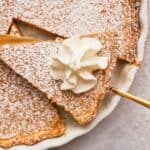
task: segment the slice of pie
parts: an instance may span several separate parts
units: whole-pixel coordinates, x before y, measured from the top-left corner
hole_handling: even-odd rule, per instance
[[[41,141],[45,139],[61,136],[64,132],[64,127],[63,122],[58,113],[56,109],[52,106],[50,102],[45,95],[35,88],[25,80],[19,76],[1,61],[0,62],[0,104],[1,102],[0,109],[0,146],[7,148],[15,145],[19,145],[24,144],[29,145],[34,144]]]
[[[65,131],[64,123],[57,111],[52,105],[45,95],[42,92],[35,88],[28,82],[18,75],[5,64],[0,60],[0,147],[8,148],[16,145],[20,145],[24,144],[29,145],[34,144],[41,141],[45,139],[51,138],[63,135]],[[17,30],[14,32],[11,31],[12,35],[17,32]]]
[[[95,87],[88,91],[80,94],[76,94],[69,90],[67,91],[62,91],[59,86],[63,83],[59,80],[54,80],[51,75],[50,68],[50,57],[54,54],[58,53],[62,55],[63,53],[62,41],[47,41],[30,44],[7,45],[3,46],[0,51],[0,58],[10,67],[17,73],[34,85],[38,89],[47,94],[47,96],[51,101],[59,106],[64,107],[65,111],[69,112],[78,123],[83,125],[91,121],[95,116],[99,108],[101,100],[103,99],[110,85],[111,75],[116,63],[116,45],[115,40],[116,34],[110,32],[104,33],[89,36],[87,37],[97,38],[100,40],[103,46],[100,55],[104,56],[109,58],[109,61],[107,69],[94,72],[94,74],[97,80]]]

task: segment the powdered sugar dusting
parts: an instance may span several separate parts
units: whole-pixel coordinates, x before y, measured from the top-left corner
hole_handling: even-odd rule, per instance
[[[6,66],[1,60],[0,63],[0,139],[5,139],[14,137],[21,133],[28,135],[28,134],[38,132],[45,128],[53,128],[54,123],[58,120],[58,116],[57,112],[52,106],[49,101],[44,94],[39,91],[26,81],[19,76],[13,71]]]
[[[12,22],[12,19],[15,15],[16,17],[16,11],[14,11],[15,1],[13,0],[0,0],[0,34],[5,34],[7,33]]]
[[[12,17],[34,25],[38,27],[48,31],[52,33],[55,33],[61,36],[69,37],[78,34],[86,34],[96,32],[108,31],[117,32],[119,36],[118,42],[119,44],[118,50],[118,54],[119,58],[132,62],[135,61],[136,55],[136,49],[139,32],[138,13],[139,7],[137,10],[137,3],[139,5],[139,0],[134,1],[124,0],[35,0],[33,1],[29,0],[23,1],[25,0],[8,0],[16,4],[12,4],[13,8],[13,14],[7,13],[12,11],[8,4],[3,0],[2,1],[0,14],[5,17],[1,22],[0,33],[5,33],[8,28],[11,18]]]

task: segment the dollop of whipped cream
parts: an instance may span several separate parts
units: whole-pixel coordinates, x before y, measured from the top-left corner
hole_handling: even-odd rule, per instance
[[[102,45],[100,41],[98,39],[85,37],[75,36],[74,37],[67,39],[62,42],[63,46],[62,54],[60,55],[52,56],[51,58],[50,65],[50,69],[51,75],[54,79],[59,80],[59,79],[63,81],[61,85],[61,90],[70,90],[77,94],[85,92],[91,89],[95,86],[97,80],[95,76],[93,75],[93,71],[101,69],[103,70],[107,68],[108,64],[108,57],[106,57],[98,56],[97,53],[102,49]]]

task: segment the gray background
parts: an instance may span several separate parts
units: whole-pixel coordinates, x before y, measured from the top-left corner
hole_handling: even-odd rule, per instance
[[[122,99],[120,103],[111,115],[110,115],[105,119],[94,129],[89,133],[72,141],[70,143],[58,148],[52,149],[55,150],[150,150],[150,110],[139,105],[124,99]],[[148,38],[146,43],[144,61],[140,69],[136,75],[136,77],[131,87],[129,92],[138,96],[142,97],[146,99],[150,99],[150,34],[149,32]],[[149,19],[150,20],[150,19],[150,15],[149,14]],[[150,9],[150,5],[149,3],[149,7]],[[149,27],[149,31],[150,31],[150,27]]]

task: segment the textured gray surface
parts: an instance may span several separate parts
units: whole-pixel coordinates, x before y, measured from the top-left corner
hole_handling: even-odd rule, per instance
[[[59,148],[55,148],[54,150],[109,150],[150,150],[150,110],[132,102],[125,100],[122,99],[119,105],[118,106],[111,115],[110,115],[103,121],[94,129],[89,133],[84,136],[81,137],[74,140],[68,144],[65,145]],[[150,32],[149,33],[148,38],[146,44],[145,50],[144,61],[140,69],[136,75],[136,77],[130,89],[130,93],[134,94],[141,97],[148,99],[150,99],[150,44]],[[149,4],[149,9],[150,7],[150,2]],[[149,19],[150,20],[150,19],[150,15],[149,14]],[[149,30],[150,31],[150,28],[149,26]]]

